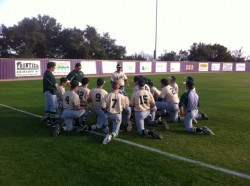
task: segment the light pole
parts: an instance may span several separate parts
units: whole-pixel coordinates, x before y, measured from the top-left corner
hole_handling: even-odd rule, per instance
[[[156,57],[157,45],[157,24],[158,10],[158,0],[156,0],[156,18],[155,31],[155,44],[154,57],[155,62],[156,61]]]

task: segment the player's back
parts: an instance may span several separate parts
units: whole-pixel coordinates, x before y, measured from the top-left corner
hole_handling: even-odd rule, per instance
[[[164,101],[174,103],[179,103],[179,100],[178,95],[175,91],[174,88],[169,85],[168,85],[164,87],[163,87],[161,91],[160,97],[163,98]]]
[[[66,109],[76,109],[76,107],[80,106],[80,100],[78,94],[77,94],[73,91],[66,91],[63,96],[63,108]]]
[[[96,108],[100,109],[102,105],[102,100],[104,97],[104,96],[108,94],[107,91],[101,88],[95,88],[91,90],[90,93],[90,99],[92,103],[92,106]]]
[[[63,96],[65,92],[65,88],[64,87],[60,85],[60,86],[57,87],[57,95],[56,93],[57,97],[57,100],[63,100]]]
[[[126,97],[119,93],[112,92],[108,94],[104,97],[102,104],[102,107],[106,108],[107,112],[114,114],[118,114],[122,112],[122,111],[126,106]]]
[[[87,106],[88,105],[88,101],[90,94],[90,89],[89,89],[86,87],[80,86],[78,89],[77,93],[79,96],[81,105]]]
[[[150,88],[150,91],[156,101],[159,97],[161,92],[161,91],[157,89],[157,88],[153,86],[153,87]]]
[[[137,111],[145,111],[150,109],[153,103],[154,104],[155,102],[153,96],[148,90],[143,89],[139,89],[139,90],[133,93],[131,97],[130,104],[134,106],[134,110]]]

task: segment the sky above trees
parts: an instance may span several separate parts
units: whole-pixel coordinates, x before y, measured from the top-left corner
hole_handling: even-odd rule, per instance
[[[153,54],[155,43],[155,10],[156,0],[94,0],[74,0],[70,1],[48,0],[39,1],[27,0],[18,1],[14,0],[0,0],[0,23],[8,26],[12,26],[20,21],[25,17],[35,17],[39,14],[52,16],[65,28],[74,28],[85,29],[87,24],[95,27],[99,33],[103,33],[108,32],[112,38],[116,39],[118,45],[126,46],[127,54],[138,53],[142,51],[149,54]],[[198,43],[200,42],[208,44],[220,44],[226,47],[230,50],[242,50],[244,56],[250,55],[250,43],[249,39],[250,27],[247,20],[250,16],[250,1],[242,0],[191,0],[187,1],[183,0],[158,0],[158,30],[157,55],[171,51],[188,50],[194,42]]]

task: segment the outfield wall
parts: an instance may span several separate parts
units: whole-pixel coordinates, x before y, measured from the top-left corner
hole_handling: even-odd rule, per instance
[[[48,61],[53,61],[57,63],[57,67],[54,73],[57,77],[66,76],[70,71],[74,69],[75,64],[79,62],[82,64],[82,71],[88,76],[105,76],[109,75],[116,70],[116,64],[119,63],[123,65],[123,70],[127,75],[140,74],[158,74],[171,73],[175,74],[182,73],[192,73],[197,72],[201,73],[208,72],[250,72],[250,63],[242,62],[238,63],[226,62],[193,62],[187,61],[183,62],[175,61],[166,62],[158,61],[130,61],[92,60],[70,59],[14,59],[0,58],[0,80],[14,79],[33,78],[41,78],[43,74],[46,69],[46,65]]]

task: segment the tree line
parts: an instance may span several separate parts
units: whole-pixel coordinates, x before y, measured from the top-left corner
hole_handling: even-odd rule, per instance
[[[84,30],[75,27],[73,28],[65,28],[63,29],[61,24],[57,22],[55,18],[45,15],[44,16],[38,15],[37,17],[29,18],[25,18],[16,25],[7,28],[4,24],[0,25],[0,58],[50,58],[73,59],[87,59],[132,60],[152,60],[152,55],[143,53],[126,56],[126,46],[121,46],[116,44],[116,40],[111,37],[108,32],[102,34],[98,33],[95,27],[87,25]],[[178,54],[174,51],[166,52],[160,55],[157,60],[164,61],[184,61],[188,60],[193,61],[218,61],[216,62],[225,61],[245,61],[241,49],[231,52],[224,46],[217,44],[214,45],[201,43],[194,43],[188,51],[184,50],[180,50]]]

